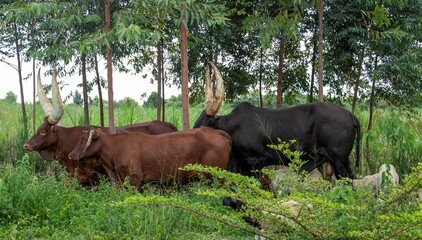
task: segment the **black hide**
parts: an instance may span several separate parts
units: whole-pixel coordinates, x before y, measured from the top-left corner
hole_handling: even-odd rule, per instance
[[[279,137],[282,141],[297,140],[296,146],[303,152],[302,158],[308,162],[301,168],[310,171],[328,160],[334,166],[334,170],[337,177],[354,177],[349,165],[349,156],[357,136],[357,154],[356,165],[358,165],[359,157],[360,124],[356,116],[349,111],[333,103],[321,102],[299,105],[290,108],[274,109],[257,108],[244,101],[236,107],[226,116],[209,116],[203,111],[193,127],[206,126],[226,131],[232,139],[232,150],[227,170],[245,175],[255,175],[254,170],[260,170],[263,166],[278,164],[287,165],[290,161],[279,152],[269,148],[267,144],[277,144]]]

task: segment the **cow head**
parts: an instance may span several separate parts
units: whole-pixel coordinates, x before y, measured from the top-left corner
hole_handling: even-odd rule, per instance
[[[24,144],[24,148],[28,151],[36,151],[40,153],[45,159],[49,160],[53,160],[54,156],[51,156],[51,153],[45,150],[56,144],[58,140],[56,130],[57,130],[57,126],[63,114],[64,109],[57,82],[57,78],[55,68],[53,68],[52,85],[52,100],[53,104],[50,103],[42,87],[40,75],[40,69],[38,72],[37,84],[38,90],[38,95],[40,103],[44,113],[45,117],[43,124],[39,127],[34,135]]]
[[[80,161],[78,160],[89,158],[100,152],[101,148],[101,144],[98,140],[101,135],[104,134],[100,129],[91,128],[90,131],[85,131],[85,132],[82,137],[73,150],[69,155],[69,159]]]
[[[202,126],[206,126],[213,127],[215,116],[219,110],[221,106],[222,102],[224,98],[224,85],[223,80],[220,73],[216,67],[212,62],[208,62],[205,73],[206,82],[205,91],[205,103],[204,110],[194,124],[194,129]],[[210,71],[209,66],[211,65],[213,69],[216,82],[214,87],[211,83]]]

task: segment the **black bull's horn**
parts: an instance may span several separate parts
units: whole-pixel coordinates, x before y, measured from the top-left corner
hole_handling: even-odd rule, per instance
[[[222,104],[224,97],[224,85],[223,80],[220,73],[216,67],[212,62],[208,62],[205,73],[206,80],[205,93],[205,103],[204,110],[206,110],[206,114],[210,116],[214,116],[219,110]],[[211,84],[211,80],[209,66],[211,65],[213,69],[216,82],[215,86],[215,92]]]
[[[57,82],[57,77],[55,67],[53,67],[52,86],[52,99],[53,105],[50,103],[44,91],[41,83],[40,70],[40,68],[38,72],[38,77],[37,81],[38,93],[39,100],[44,113],[45,117],[47,117],[50,124],[57,124],[60,120],[63,115],[64,109],[63,104],[59,90],[59,88]]]

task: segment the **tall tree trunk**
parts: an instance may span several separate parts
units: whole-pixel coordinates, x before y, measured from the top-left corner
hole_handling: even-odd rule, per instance
[[[354,114],[357,101],[359,88],[360,83],[360,79],[362,71],[363,66],[363,62],[365,54],[365,48],[363,48],[361,52],[359,57],[358,68],[358,72],[354,88],[354,94],[352,102],[352,111]]]
[[[189,107],[188,84],[188,59],[187,44],[188,30],[187,30],[185,25],[184,24],[184,16],[183,19],[180,24],[181,44],[181,72],[182,94],[182,107],[183,125],[183,129],[186,130],[190,128],[189,115]]]
[[[309,96],[309,101],[310,103],[313,102],[313,97],[314,93],[313,92],[314,88],[315,76],[315,67],[317,48],[317,42],[316,37],[317,33],[317,29],[315,26],[315,30],[314,35],[312,40],[313,42],[313,50],[311,60],[311,78]]]
[[[103,99],[102,95],[101,82],[99,73],[98,64],[97,56],[96,54],[94,58],[95,64],[96,78],[98,90],[99,99],[100,117],[100,123],[103,128],[104,126],[104,112]]]
[[[88,96],[87,88],[86,61],[86,54],[82,54],[81,56],[82,70],[82,79],[83,95],[84,113],[85,124],[86,126],[90,125],[89,116]]]
[[[162,66],[161,62],[162,62],[161,40],[160,40],[158,41],[157,42],[157,47],[156,45],[157,51],[157,76],[156,74],[157,82],[157,120],[160,120],[161,118],[161,110],[162,98],[161,100],[162,88]]]
[[[374,108],[375,88],[375,84],[376,78],[374,74],[372,74],[372,82],[370,100],[369,119],[368,118],[367,134],[368,132],[366,139],[366,162],[369,163],[370,159],[370,151],[369,138],[372,128],[373,116]],[[377,69],[377,66],[378,56],[376,56],[375,59],[374,73]]]
[[[320,102],[324,101],[323,86],[323,16],[324,4],[324,0],[319,0],[318,20],[319,24],[319,30],[318,45],[319,61],[318,60],[319,67],[318,73],[319,90],[318,99]]]
[[[259,76],[259,107],[263,107],[262,90],[262,79],[263,63],[263,50],[261,46],[260,48],[260,59]]]
[[[36,70],[35,57],[33,57],[32,62],[33,81],[33,98],[32,115],[33,133],[35,133],[36,129],[36,75]],[[34,50],[35,48],[35,23],[34,19],[31,23],[31,43]]]
[[[160,64],[161,64],[162,73],[161,76],[162,82],[161,80],[162,86],[162,121],[165,121],[165,85],[164,62],[164,43],[162,38],[161,40],[161,44],[162,60]]]
[[[25,105],[23,88],[22,69],[20,55],[20,50],[18,33],[17,26],[16,22],[13,23],[15,38],[15,43],[17,59],[17,68],[18,72],[20,89],[21,105],[23,121],[23,129],[24,139],[27,139],[28,135],[28,123],[26,109]]]
[[[284,56],[285,48],[284,37],[282,36],[280,37],[279,56],[278,74],[277,89],[277,101],[276,106],[277,108],[281,108],[282,104],[283,90],[283,80]]]
[[[112,70],[113,72],[112,65],[112,51],[110,45],[106,45],[106,49],[107,69],[108,93],[109,121],[109,128],[110,134],[115,134],[116,132],[114,121],[114,109],[113,88],[113,79]],[[105,0],[105,13],[106,31],[110,33],[111,26],[110,28],[111,23],[110,10],[110,0]]]

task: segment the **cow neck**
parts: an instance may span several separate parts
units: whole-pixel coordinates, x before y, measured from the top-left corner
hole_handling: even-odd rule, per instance
[[[67,128],[59,126],[55,126],[57,127],[56,131],[57,137],[57,144],[55,154],[57,160],[63,165],[72,173],[74,172],[76,164],[71,160],[68,158],[68,154],[72,151],[75,145],[75,139],[79,139],[81,133],[74,128]]]
[[[223,130],[228,129],[228,122],[227,117],[216,117],[215,121],[215,125],[216,125],[218,129],[222,129]]]
[[[106,166],[107,164],[109,168],[114,169],[115,164],[114,164],[117,159],[115,155],[115,153],[114,149],[120,149],[116,146],[119,144],[119,141],[116,141],[116,137],[117,133],[112,135],[107,135],[111,137],[103,136],[98,139],[99,140],[102,147],[99,153],[100,161],[104,163]],[[112,141],[107,141],[110,140]]]

